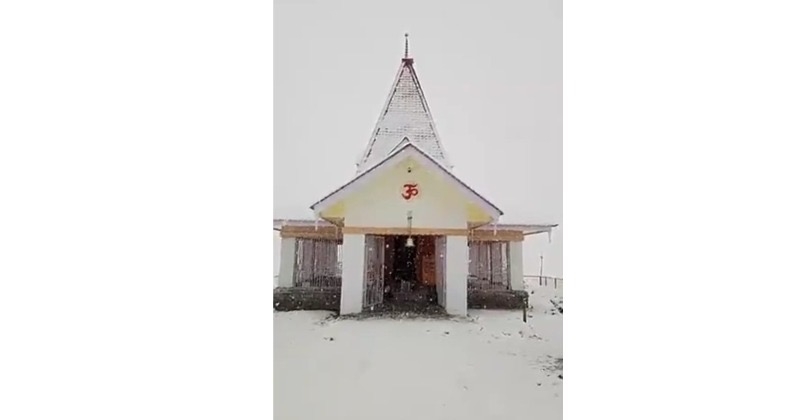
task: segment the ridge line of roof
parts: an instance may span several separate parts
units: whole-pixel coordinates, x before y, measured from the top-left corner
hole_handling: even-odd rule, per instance
[[[443,161],[446,162],[448,167],[453,167],[442,143],[442,140],[434,122],[434,117],[428,104],[428,101],[422,87],[414,67],[410,65],[411,74],[423,106],[426,114],[429,118],[429,124],[434,134],[436,142],[439,144],[440,151],[443,156]]]
[[[383,118],[386,114],[390,103],[397,89],[397,87],[400,82],[400,77],[404,67],[403,63],[397,71],[389,93],[381,109],[378,117],[370,136],[368,143],[357,163],[358,167],[362,165],[367,159],[376,141],[376,135]]]

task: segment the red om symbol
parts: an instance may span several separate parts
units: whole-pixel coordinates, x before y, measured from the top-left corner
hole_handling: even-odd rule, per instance
[[[419,192],[418,187],[417,189],[418,184],[404,184],[404,190],[402,194],[402,196],[405,200],[409,200],[413,197],[417,196]]]

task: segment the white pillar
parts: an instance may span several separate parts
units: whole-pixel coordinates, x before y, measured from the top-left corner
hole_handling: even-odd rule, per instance
[[[361,234],[343,234],[342,255],[342,280],[340,314],[347,314],[360,313],[363,308],[363,295],[365,252],[365,236]]]
[[[509,264],[510,286],[512,290],[524,290],[523,275],[523,262],[522,241],[513,241],[509,243]]]
[[[294,275],[296,255],[296,238],[290,237],[281,238],[280,258],[279,269],[278,287],[292,287]]]
[[[446,248],[446,283],[445,287],[446,291],[446,312],[451,315],[463,316],[467,315],[467,286],[469,251],[466,236],[448,236]]]

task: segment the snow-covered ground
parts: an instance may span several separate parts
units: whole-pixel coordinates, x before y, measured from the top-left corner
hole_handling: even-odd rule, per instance
[[[436,319],[334,319],[326,312],[274,312],[274,415],[277,420],[304,419],[464,419],[561,419],[562,413],[562,348],[562,315],[554,312],[549,299],[562,298],[562,291],[535,285],[531,289],[529,322],[523,323],[521,311],[470,311],[468,319],[458,320]]]

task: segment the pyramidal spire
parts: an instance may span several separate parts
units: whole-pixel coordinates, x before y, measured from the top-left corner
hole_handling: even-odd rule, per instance
[[[357,173],[360,173],[377,163],[394,151],[396,146],[406,138],[448,169],[452,169],[439,137],[428,105],[413,65],[414,61],[409,55],[409,34],[405,34],[405,49],[401,64],[393,83],[392,88],[379,117],[366,148],[357,164]]]

